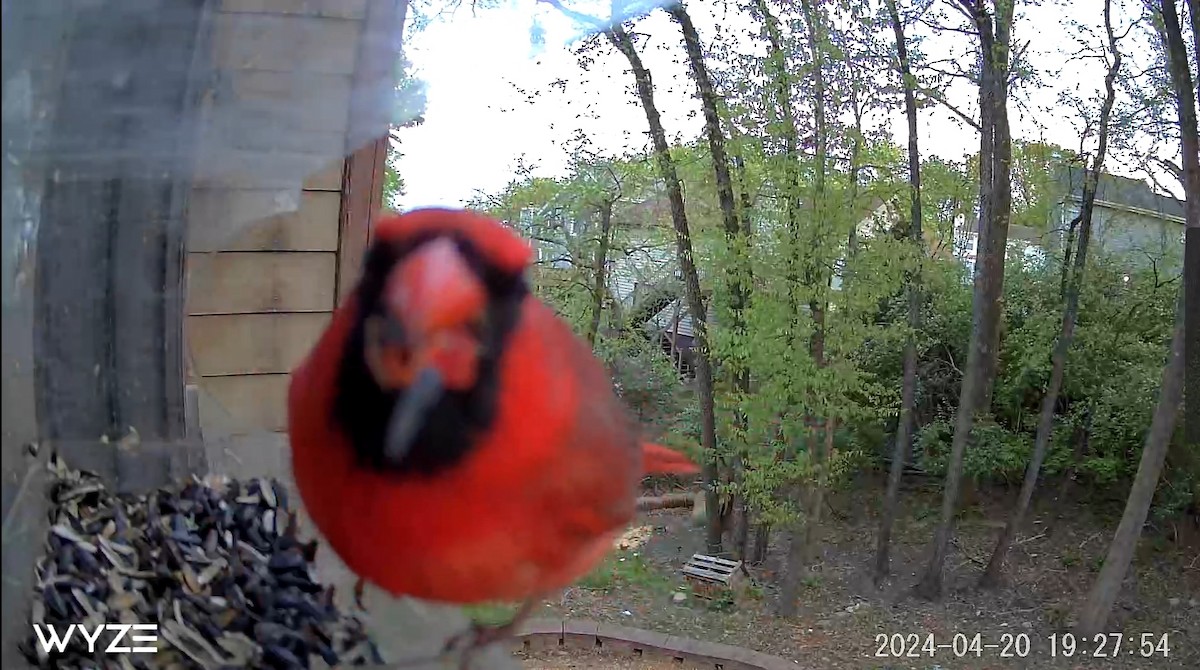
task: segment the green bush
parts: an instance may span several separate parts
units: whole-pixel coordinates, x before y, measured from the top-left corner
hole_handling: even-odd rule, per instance
[[[1089,264],[1075,335],[1056,412],[1055,425],[1043,469],[1043,476],[1060,476],[1072,468],[1087,489],[1123,496],[1135,473],[1157,397],[1172,321],[1177,282],[1165,282],[1152,268],[1140,268],[1131,259],[1097,256]],[[981,481],[1015,484],[1021,480],[1033,445],[1041,403],[1050,376],[1052,351],[1061,327],[1061,279],[1054,262],[1035,268],[1011,263],[1006,272],[1001,350],[990,415],[979,422],[964,458],[965,475]],[[956,275],[952,264],[937,261],[929,264],[925,321],[919,339],[921,356],[917,401],[916,449],[925,468],[936,475],[945,473],[970,329],[972,286]],[[1169,462],[1156,501],[1156,514],[1169,515],[1197,507],[1200,460],[1177,448]],[[873,341],[861,354],[862,364],[886,385],[901,386],[903,338]],[[877,422],[855,428],[860,442],[876,445],[866,451],[881,457],[886,450],[879,443]],[[881,320],[903,319],[906,307],[899,297],[881,308]],[[895,430],[895,418],[884,427],[889,433]]]

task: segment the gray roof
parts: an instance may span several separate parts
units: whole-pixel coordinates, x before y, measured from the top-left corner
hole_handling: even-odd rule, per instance
[[[644,324],[643,328],[649,332],[670,331],[676,308],[679,308],[679,323],[676,333],[681,336],[694,337],[694,329],[689,309],[682,303],[680,298],[672,301]],[[715,324],[716,317],[714,305],[710,299],[706,307],[707,315],[706,324]]]
[[[1172,197],[1156,193],[1148,184],[1140,180],[1103,173],[1098,186],[1097,200],[1119,205],[1133,207],[1163,215],[1184,218],[1184,203]],[[1064,191],[1073,199],[1080,199],[1086,171],[1080,166],[1064,166],[1059,169],[1058,180]]]

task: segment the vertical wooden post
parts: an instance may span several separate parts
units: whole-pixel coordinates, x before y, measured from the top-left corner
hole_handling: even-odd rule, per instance
[[[384,90],[376,84],[393,78],[402,48],[401,38],[408,8],[408,0],[387,0],[371,4],[365,20],[355,75],[355,90],[377,90],[380,97],[355,95],[350,110],[350,130],[347,135],[349,147],[355,149],[347,160],[343,180],[343,203],[341,212],[337,294],[339,303],[343,300],[357,279],[374,223],[382,209],[382,193],[390,135],[391,113],[395,108],[395,89]]]
[[[382,209],[382,194],[388,138],[383,136],[355,152],[347,160],[343,178],[342,205],[340,217],[337,280],[337,298],[339,305],[353,286],[358,277],[374,223]]]
[[[675,301],[675,305],[672,315],[671,326],[669,338],[670,344],[670,355],[677,374],[683,375],[683,355],[678,345],[679,329],[681,318],[682,297],[679,300]]]
[[[76,8],[65,57],[65,82],[58,94],[38,246],[35,349],[38,372],[38,413],[42,436],[77,464],[107,475],[120,490],[157,486],[174,472],[198,468],[203,452],[199,445],[183,448],[185,407],[182,344],[184,209],[191,178],[192,133],[197,102],[193,85],[207,68],[208,3],[180,4],[163,0],[107,1]],[[115,449],[111,443],[136,429],[140,448]],[[146,137],[160,138],[150,154]]]

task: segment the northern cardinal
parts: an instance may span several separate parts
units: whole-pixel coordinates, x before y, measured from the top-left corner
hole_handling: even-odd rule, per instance
[[[305,360],[293,372],[289,387],[288,421],[295,481],[310,517],[342,560],[355,574],[392,594],[457,604],[491,601],[524,602],[511,623],[492,629],[473,628],[474,648],[513,631],[540,598],[571,584],[598,564],[633,517],[640,478],[649,473],[693,474],[699,468],[686,457],[662,446],[640,442],[635,425],[591,349],[550,308],[532,295],[524,278],[532,250],[522,238],[493,218],[463,210],[423,209],[379,220],[359,281]]]

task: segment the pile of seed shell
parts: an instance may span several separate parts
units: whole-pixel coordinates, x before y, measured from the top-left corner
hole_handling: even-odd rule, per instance
[[[74,634],[67,650],[45,652],[32,632],[22,648],[31,661],[44,668],[141,668],[186,669],[339,667],[383,663],[359,619],[341,613],[334,604],[332,587],[324,589],[315,578],[313,562],[317,544],[296,539],[296,516],[288,505],[286,489],[276,482],[259,478],[243,482],[217,477],[195,479],[141,496],[117,495],[107,491],[97,476],[70,470],[58,459],[52,460],[51,516],[45,556],[38,561],[31,623],[52,625],[63,635],[70,624],[83,624],[90,630],[100,623],[158,624],[157,653],[107,654],[104,642],[89,653],[85,638]]]

